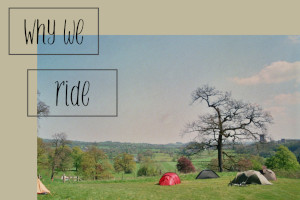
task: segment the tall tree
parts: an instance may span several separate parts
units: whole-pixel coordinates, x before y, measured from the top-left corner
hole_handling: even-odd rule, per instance
[[[71,167],[72,169],[73,164],[72,149],[68,146],[61,146],[59,150],[60,151],[59,158],[60,162],[59,163],[58,169],[62,171],[65,171],[70,169]]]
[[[47,151],[48,153],[48,148],[47,144],[43,142],[42,138],[37,137],[37,166],[38,172],[40,169],[47,168],[48,166],[48,156]]]
[[[84,177],[88,179],[91,178],[95,179],[95,180],[104,178],[108,178],[112,177],[111,171],[112,173],[113,169],[113,168],[108,159],[107,155],[100,149],[95,146],[90,146],[88,150],[82,154],[82,157],[79,166],[79,171]]]
[[[100,149],[93,145],[94,146],[89,147],[89,150],[86,152],[93,157],[95,162],[95,167],[94,165],[95,170],[94,179],[106,178],[111,176],[111,172],[113,168],[108,159],[107,155]]]
[[[136,165],[135,161],[134,160],[134,156],[126,153],[121,153],[123,154],[119,154],[114,160],[114,165],[115,171],[120,172],[122,171],[126,173],[130,173],[135,169]]]
[[[79,166],[79,171],[82,176],[87,179],[95,178],[96,171],[95,167],[97,163],[96,162],[93,156],[88,153],[89,152],[84,152],[82,159]]]
[[[219,171],[223,172],[223,154],[228,155],[223,150],[224,143],[234,143],[247,140],[254,140],[258,141],[261,135],[267,135],[267,125],[272,123],[272,116],[267,112],[262,109],[262,107],[256,104],[247,103],[243,101],[233,99],[230,92],[223,92],[204,84],[204,86],[199,88],[192,92],[192,103],[200,102],[205,104],[209,111],[207,114],[202,114],[196,121],[187,124],[184,130],[184,133],[197,133],[195,140],[188,148],[194,151],[196,151],[208,148],[216,148],[218,152],[218,163]]]
[[[53,149],[52,150],[49,154],[50,161],[51,165],[51,179],[53,179],[55,171],[55,169],[62,166],[63,165],[62,162],[63,162],[65,157],[63,156],[68,155],[69,157],[70,153],[69,150],[66,150],[67,149],[66,146],[69,142],[67,139],[67,135],[64,133],[57,133],[52,136],[53,140],[52,141],[52,145]],[[68,151],[67,155],[65,151]]]
[[[74,166],[76,171],[78,171],[79,166],[83,156],[83,152],[79,146],[76,146],[72,148],[72,155],[71,153],[73,160],[73,166]]]

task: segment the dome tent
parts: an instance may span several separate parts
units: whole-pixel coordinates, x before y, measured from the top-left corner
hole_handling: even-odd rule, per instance
[[[173,185],[180,184],[181,182],[179,177],[176,173],[168,172],[169,173],[165,173],[161,178],[159,182],[159,185]]]
[[[263,173],[262,173],[265,178],[269,181],[276,181],[277,179],[275,174],[272,170],[268,169],[263,170]]]
[[[246,171],[237,173],[236,177],[229,183],[232,185],[238,185],[255,184],[268,185],[272,185],[260,172],[253,170],[250,170]]]
[[[277,180],[276,175],[272,170],[266,168],[268,167],[264,166],[263,166],[261,171],[260,169],[260,173],[269,181],[275,181]]]
[[[215,178],[219,178],[219,177],[214,171],[210,170],[202,170],[198,175],[196,178],[197,179],[208,179]]]

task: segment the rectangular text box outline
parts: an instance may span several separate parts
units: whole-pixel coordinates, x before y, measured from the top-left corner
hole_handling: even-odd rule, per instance
[[[100,48],[99,45],[99,33],[100,35],[99,28],[99,7],[9,7],[8,10],[8,51],[9,55],[99,55]],[[97,21],[98,29],[98,46],[97,53],[93,54],[25,54],[12,54],[10,51],[10,10],[12,9],[97,9],[98,17]]]
[[[27,117],[118,117],[118,69],[27,69]],[[28,84],[29,71],[39,71],[37,70],[44,71],[83,71],[94,71],[92,70],[99,71],[115,71],[116,73],[116,114],[114,115],[51,115],[43,116],[33,115],[29,115],[29,99],[28,90],[29,82]]]

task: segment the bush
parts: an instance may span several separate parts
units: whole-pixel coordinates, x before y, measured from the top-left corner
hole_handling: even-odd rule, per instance
[[[300,169],[300,166],[295,155],[286,147],[282,145],[281,144],[275,154],[275,155],[267,159],[266,164],[268,168],[280,170],[284,170],[291,171]]]
[[[223,159],[223,170],[226,171],[238,171],[237,163],[234,160],[230,159]],[[215,171],[219,171],[218,160],[219,159],[211,159],[210,163],[208,164],[208,168],[210,168],[210,169]]]
[[[296,179],[300,178],[300,170],[277,170],[279,169],[275,170],[274,171],[277,177],[292,178],[298,178]]]
[[[223,169],[226,171],[244,171],[253,169],[256,170],[261,170],[264,163],[264,159],[262,157],[258,156],[251,156],[242,154],[238,154],[231,158],[223,159]],[[218,160],[216,159],[212,159],[209,164],[208,167],[211,169],[216,171],[219,170],[218,164]]]
[[[218,165],[218,159],[211,159],[210,163],[208,164],[208,168],[212,170],[217,171],[219,170]]]
[[[258,171],[262,169],[262,167],[265,163],[265,161],[263,157],[257,156],[251,156],[250,161],[251,159],[252,165],[253,170],[254,170]]]
[[[244,158],[240,158],[237,163],[237,164],[238,171],[245,171],[249,170],[253,168],[253,164],[252,164],[251,160]]]
[[[159,172],[158,166],[159,165],[157,165],[149,158],[145,158],[142,163],[140,168],[137,173],[137,176],[154,176],[158,175],[158,170]]]
[[[178,159],[177,164],[177,168],[179,172],[186,173],[195,172],[195,168],[192,163],[188,158],[182,156],[182,157]]]

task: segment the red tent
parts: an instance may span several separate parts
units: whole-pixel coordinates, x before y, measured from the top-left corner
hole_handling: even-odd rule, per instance
[[[165,173],[161,178],[159,182],[159,185],[173,185],[180,184],[181,182],[179,177],[176,173],[168,172],[169,173]]]

